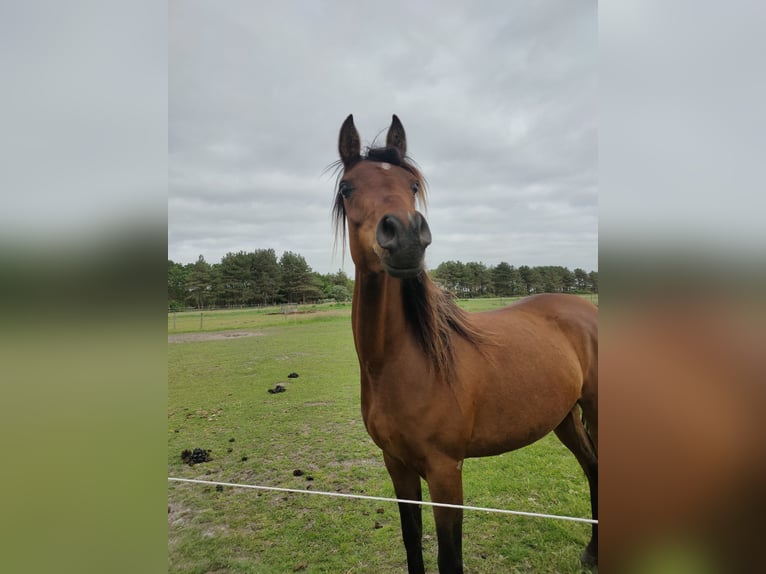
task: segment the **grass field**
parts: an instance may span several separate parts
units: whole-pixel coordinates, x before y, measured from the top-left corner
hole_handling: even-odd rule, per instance
[[[350,305],[335,305],[301,309],[301,313],[280,316],[279,309],[204,312],[204,331],[199,331],[199,313],[179,313],[168,321],[168,476],[390,497],[395,496],[378,450],[366,433],[360,416],[358,370],[350,326]],[[168,571],[175,573],[279,573],[292,572],[383,573],[407,571],[400,533],[397,508],[393,503],[360,501],[310,495],[263,492],[246,489],[168,482]],[[586,517],[590,516],[586,480],[572,455],[551,435],[530,447],[498,457],[466,460],[463,468],[465,504]],[[587,524],[466,511],[464,523],[464,559],[466,572],[580,572],[578,557],[588,540],[591,527]],[[424,555],[427,571],[436,572],[436,536],[431,510],[424,508]],[[210,449],[212,460],[191,467],[181,462],[181,451],[196,448]],[[491,308],[510,301],[475,300],[464,306],[472,310]],[[283,394],[266,393],[279,382],[288,389]],[[300,375],[295,380],[286,378],[293,370]]]

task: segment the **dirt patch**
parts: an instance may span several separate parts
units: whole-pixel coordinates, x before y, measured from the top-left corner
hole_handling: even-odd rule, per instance
[[[175,501],[168,504],[168,527],[183,527],[187,525],[193,517],[195,511],[190,507],[185,506],[180,502],[175,502]],[[169,538],[169,544],[171,541]]]
[[[219,332],[212,332],[171,334],[168,335],[168,343],[181,343],[231,339],[256,336],[264,336],[264,333],[256,331],[221,331]]]

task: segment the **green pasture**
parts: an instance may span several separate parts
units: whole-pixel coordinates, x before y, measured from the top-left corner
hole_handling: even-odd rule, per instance
[[[310,321],[327,321],[336,316],[350,314],[351,302],[292,306],[276,306],[256,308],[182,311],[168,313],[168,334],[175,334],[205,331],[219,331],[243,329],[257,329],[262,327],[283,326]],[[482,311],[500,308],[520,299],[520,297],[509,297],[507,298],[479,298],[458,300],[459,305],[469,311]],[[598,306],[598,294],[580,295]]]
[[[204,331],[199,331],[199,312],[177,313],[175,331],[169,314],[168,339],[168,476],[389,497],[395,496],[378,449],[366,433],[360,416],[358,370],[350,326],[350,305],[325,305],[282,316],[279,308],[204,312]],[[396,504],[235,488],[168,482],[168,571],[174,573],[383,573],[407,571]],[[590,516],[586,480],[571,454],[551,435],[530,447],[498,457],[466,460],[463,468],[465,504],[584,517]],[[589,539],[589,524],[466,511],[464,523],[464,559],[466,572],[580,572],[578,557]],[[424,555],[427,571],[436,572],[436,538],[431,509],[424,508]],[[209,449],[212,460],[189,467],[181,461],[181,451],[196,448]],[[464,304],[472,310],[491,308],[507,301],[479,299]],[[268,394],[278,382],[287,388],[285,393]],[[300,375],[295,379],[286,378],[293,371]]]

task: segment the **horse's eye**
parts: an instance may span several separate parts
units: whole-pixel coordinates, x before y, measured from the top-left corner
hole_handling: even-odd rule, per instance
[[[414,182],[411,187],[411,190],[413,194],[416,194],[419,190],[419,184],[418,182]]]
[[[352,186],[349,182],[345,181],[341,181],[339,185],[339,192],[344,198],[348,198],[353,190]]]

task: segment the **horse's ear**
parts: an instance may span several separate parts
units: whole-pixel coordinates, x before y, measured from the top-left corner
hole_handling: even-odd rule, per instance
[[[360,137],[354,125],[352,113],[350,114],[343,123],[340,130],[339,139],[339,154],[344,166],[348,167],[352,163],[359,158],[361,151]]]
[[[406,137],[404,129],[398,117],[394,114],[392,117],[392,122],[387,135],[386,142],[386,147],[394,147],[398,149],[403,159],[406,155]]]

